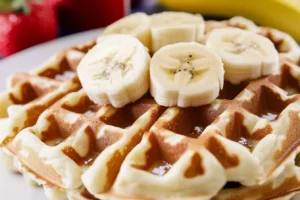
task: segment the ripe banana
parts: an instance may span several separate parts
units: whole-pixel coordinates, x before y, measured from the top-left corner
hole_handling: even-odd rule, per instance
[[[148,48],[152,47],[151,46],[151,42],[150,23],[150,19],[146,14],[142,13],[136,13],[128,16],[117,21],[104,29],[99,38],[103,36],[114,34],[127,34],[137,38]]]
[[[223,87],[223,83],[224,71],[222,62],[220,57],[203,45],[195,42],[188,43],[179,43],[165,46],[155,53],[151,61],[150,68],[150,78],[151,82],[150,91],[158,104],[165,106],[176,106],[183,107],[198,106],[210,103],[218,96],[219,92]]]
[[[113,35],[109,36],[103,37],[98,42],[96,46],[92,48],[82,60],[78,67],[78,75],[83,87],[92,101],[100,105],[111,104],[115,107],[121,107],[142,97],[149,90],[149,74],[150,56],[147,50],[139,40],[129,35]]]
[[[219,28],[221,29],[216,29],[211,32],[207,39],[206,44],[208,48],[214,51],[221,57],[224,64],[225,74],[225,80],[229,81],[233,84],[239,84],[240,82],[261,77],[262,76],[268,75],[278,70],[279,66],[279,58],[278,53],[273,43],[267,38],[252,32],[236,28]]]
[[[162,47],[171,44],[182,42],[190,42],[199,41],[202,36],[203,36],[204,32],[204,26],[205,26],[203,18],[201,15],[195,15],[187,13],[179,12],[162,12],[162,13],[151,15],[151,26],[152,42],[152,46],[151,50],[154,52],[158,51]]]
[[[210,16],[215,16],[228,17],[237,16],[241,15],[248,18],[252,20],[256,23],[265,26],[273,27],[288,33],[294,37],[300,43],[300,33],[298,23],[299,25],[300,13],[300,4],[299,0],[253,0],[249,1],[233,0],[186,0],[159,0],[161,4],[169,9],[174,10],[179,10],[188,12],[199,13]]]

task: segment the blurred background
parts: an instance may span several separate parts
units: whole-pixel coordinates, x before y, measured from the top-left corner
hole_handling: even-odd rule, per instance
[[[106,26],[128,14],[136,12],[145,12],[149,14],[160,12],[166,10],[177,10],[203,14],[206,19],[222,19],[234,16],[239,15],[249,18],[259,24],[280,29],[289,33],[296,38],[299,43],[300,37],[300,0],[253,0],[249,1],[231,0],[0,0],[0,60],[32,46],[60,37],[79,32]]]

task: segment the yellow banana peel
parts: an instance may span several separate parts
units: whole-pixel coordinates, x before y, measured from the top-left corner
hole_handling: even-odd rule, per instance
[[[180,11],[185,11],[189,12],[200,13],[204,15],[213,16],[230,17],[240,15],[248,18],[260,25],[265,26],[273,27],[288,33],[291,34],[300,44],[300,0],[159,0],[162,5],[170,9]]]

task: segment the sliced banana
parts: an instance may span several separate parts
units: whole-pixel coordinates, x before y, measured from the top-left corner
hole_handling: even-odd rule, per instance
[[[258,28],[256,24],[252,21],[244,17],[240,16],[235,16],[228,20],[227,24],[232,27],[234,27],[250,31],[255,32],[257,33],[259,29]]]
[[[151,83],[150,90],[157,103],[164,106],[176,106],[183,107],[198,106],[211,103],[218,95],[221,88],[223,88],[223,81],[224,71],[222,62],[219,56],[207,48],[205,46],[195,42],[191,42],[189,43],[179,43],[165,46],[155,53],[151,61],[150,68],[150,75]]]
[[[147,14],[141,13],[136,13],[128,16],[117,21],[104,29],[104,30],[98,39],[102,37],[103,36],[114,34],[127,34],[137,38],[148,48],[150,48],[151,44],[150,20],[150,19]]]
[[[187,13],[181,12],[163,12],[161,13],[152,15],[151,18],[152,49],[152,52],[156,52],[162,47],[171,44],[182,42],[191,42],[200,40],[204,33],[205,24],[202,15],[195,15]]]
[[[110,35],[102,38],[97,45],[90,50],[80,63],[78,67],[78,75],[83,86],[91,100],[100,105],[111,104],[115,107],[121,107],[142,97],[149,90],[149,75],[150,55],[142,43],[137,39],[128,35]]]
[[[204,38],[203,36],[199,42],[202,44],[205,44],[208,37],[212,30],[219,28],[226,28],[233,27],[245,30],[251,31],[257,33],[259,32],[259,29],[257,25],[252,21],[246,18],[240,16],[236,16],[228,20],[220,21],[209,20],[205,22],[205,33]]]
[[[273,28],[261,27],[259,33],[262,35],[269,38],[274,44],[279,54],[287,58],[291,61],[295,63],[296,63],[299,61],[300,57],[300,50],[299,46],[295,40],[288,34]]]
[[[240,82],[261,77],[262,76],[268,75],[278,70],[279,66],[279,57],[273,43],[268,39],[262,36],[249,31],[244,30],[236,28],[222,28],[213,30],[207,39],[206,44],[208,48],[214,51],[221,57],[224,64],[225,74],[225,80],[227,80],[233,84],[239,84]]]

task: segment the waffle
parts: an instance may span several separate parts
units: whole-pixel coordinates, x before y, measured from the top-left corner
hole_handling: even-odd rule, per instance
[[[40,67],[29,74],[16,74],[10,78],[8,92],[1,94],[0,103],[1,114],[0,124],[4,129],[0,136],[2,149],[15,158],[18,169],[31,180],[43,186],[49,199],[67,199],[76,200],[99,199],[185,199],[246,200],[289,199],[300,191],[300,158],[297,154],[300,150],[299,144],[300,114],[300,61],[291,62],[285,52],[281,53],[281,70],[270,76],[236,85],[225,82],[224,88],[217,99],[209,105],[193,108],[163,107],[158,105],[149,94],[137,101],[122,108],[115,108],[109,105],[98,106],[93,103],[82,88],[74,72],[79,61],[95,43],[91,42],[86,44],[65,50],[59,53]]]

